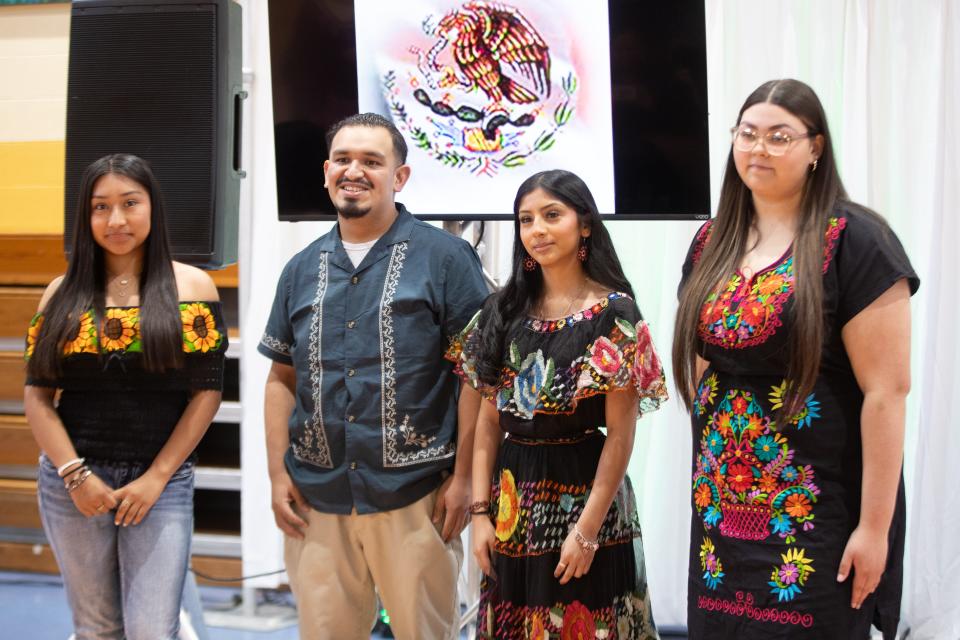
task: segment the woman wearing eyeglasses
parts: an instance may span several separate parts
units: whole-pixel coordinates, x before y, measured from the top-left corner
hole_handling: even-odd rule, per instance
[[[683,270],[672,360],[681,397],[691,414],[693,435],[691,544],[688,590],[689,638],[809,638],[866,639],[872,622],[893,639],[899,619],[905,517],[902,472],[905,399],[909,389],[910,297],[920,284],[898,239],[879,215],[848,200],[837,170],[824,111],[812,88],[794,79],[765,82],[747,98],[739,113],[715,219],[704,224],[692,242]]]

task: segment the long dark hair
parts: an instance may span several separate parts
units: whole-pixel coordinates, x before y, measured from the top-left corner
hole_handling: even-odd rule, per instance
[[[106,272],[104,251],[94,239],[91,226],[91,200],[95,184],[103,175],[114,174],[135,181],[145,189],[151,202],[150,232],[144,242],[144,254],[139,282],[140,302],[139,326],[143,348],[143,359],[146,370],[157,372],[181,366],[182,360],[182,338],[177,289],[168,240],[166,214],[160,187],[148,163],[137,156],[126,154],[111,154],[98,159],[86,168],[81,179],[77,204],[71,255],[65,277],[43,310],[44,320],[38,336],[34,353],[28,364],[28,374],[39,379],[56,379],[61,373],[61,356],[65,344],[76,336],[82,314],[93,308],[98,332],[105,313],[105,292]]]
[[[792,251],[794,263],[794,322],[789,335],[787,380],[791,381],[780,415],[792,416],[801,409],[804,400],[812,390],[819,372],[821,350],[824,339],[822,269],[827,221],[838,203],[848,199],[839,174],[824,110],[814,91],[805,83],[791,79],[767,81],[750,94],[739,111],[737,125],[746,109],[758,103],[768,103],[782,107],[802,121],[811,137],[823,136],[823,145],[815,170],[808,171],[800,200],[800,217]],[[673,367],[679,394],[688,410],[692,408],[696,383],[696,357],[702,345],[697,333],[700,310],[704,300],[720,286],[736,268],[745,253],[749,230],[754,222],[755,212],[750,191],[737,172],[731,145],[722,183],[717,215],[713,222],[710,237],[681,294],[675,326],[673,349]]]
[[[480,317],[478,329],[480,338],[476,367],[479,378],[488,385],[498,383],[503,358],[505,337],[516,324],[524,320],[543,293],[543,277],[540,267],[527,272],[522,265],[528,256],[520,239],[519,210],[523,199],[536,189],[541,189],[576,211],[580,223],[590,228],[591,234],[586,238],[588,255],[583,267],[588,277],[597,283],[612,290],[634,295],[633,290],[624,273],[607,230],[601,221],[595,201],[589,189],[582,179],[573,173],[565,170],[552,170],[535,174],[524,181],[519,188],[514,203],[514,240],[511,276],[504,287],[487,299]]]

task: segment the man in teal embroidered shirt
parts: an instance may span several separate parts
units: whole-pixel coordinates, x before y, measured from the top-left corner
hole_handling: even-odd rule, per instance
[[[391,122],[375,114],[359,114],[335,124],[328,134],[329,157],[324,166],[325,185],[338,212],[338,225],[290,260],[282,272],[270,317],[258,350],[274,361],[266,384],[265,419],[274,516],[285,535],[285,564],[298,605],[301,636],[307,638],[369,638],[376,611],[376,588],[391,616],[391,627],[398,638],[456,638],[459,619],[457,581],[462,561],[460,538],[469,501],[473,433],[480,400],[476,392],[459,384],[443,356],[451,338],[464,327],[488,295],[477,255],[469,244],[413,217],[394,198],[410,177],[405,141]]]

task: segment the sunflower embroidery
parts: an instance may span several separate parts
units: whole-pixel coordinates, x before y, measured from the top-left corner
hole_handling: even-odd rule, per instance
[[[512,471],[505,469],[501,471],[500,486],[500,491],[496,521],[496,538],[502,542],[508,541],[515,531],[519,520],[519,499]]]
[[[135,343],[139,344],[139,308],[108,308],[103,322],[102,339],[102,344],[104,351],[111,351],[128,350]]]
[[[181,309],[181,318],[183,330],[183,350],[188,353],[199,352],[205,353],[218,348],[223,335],[217,330],[215,319],[208,305],[203,303],[185,303],[180,305]]]
[[[26,340],[26,344],[24,352],[24,359],[29,360],[33,355],[38,337],[43,323],[44,317],[38,313],[33,319],[28,329]]]
[[[68,355],[83,353],[98,353],[96,328],[92,311],[87,311],[80,316],[78,332],[73,340],[65,343],[63,350],[64,355]]]

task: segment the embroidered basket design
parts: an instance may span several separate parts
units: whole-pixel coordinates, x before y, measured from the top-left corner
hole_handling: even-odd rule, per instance
[[[785,427],[803,428],[819,417],[819,403],[811,393],[805,405],[802,421],[795,417],[786,421],[783,430],[771,421],[753,392],[741,389],[729,389],[717,403],[713,386],[717,381],[711,376],[701,384],[697,394],[701,404],[696,413],[706,416],[692,481],[694,507],[708,530],[718,527],[722,536],[743,540],[760,541],[775,533],[788,545],[794,542],[799,531],[808,531],[814,528],[815,508],[821,490],[815,483],[815,472],[811,465],[798,464]]]
[[[727,537],[745,540],[760,541],[768,537],[770,532],[768,527],[772,514],[772,510],[769,506],[731,503],[727,501],[721,501],[721,511],[723,518],[719,526],[721,534]]]

